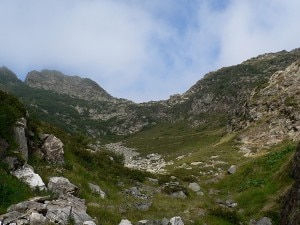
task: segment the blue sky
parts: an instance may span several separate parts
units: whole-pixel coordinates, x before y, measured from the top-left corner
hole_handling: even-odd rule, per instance
[[[0,0],[0,64],[5,65],[16,73],[20,79],[24,79],[27,73],[32,70],[53,69],[59,70],[68,75],[78,75],[92,79],[114,96],[130,99],[139,102],[154,100],[166,99],[172,94],[184,92],[199,80],[206,73],[224,66],[234,65],[262,53],[279,51],[284,49],[289,50],[300,47],[300,12],[300,0],[143,0],[6,0]]]

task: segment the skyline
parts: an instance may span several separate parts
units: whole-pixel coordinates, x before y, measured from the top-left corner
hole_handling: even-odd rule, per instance
[[[277,0],[227,0],[223,1],[213,0],[176,0],[167,0],[163,1],[155,0],[129,0],[125,1],[119,0],[63,0],[43,1],[29,0],[25,2],[21,0],[1,0],[0,5],[1,12],[0,17],[2,34],[0,38],[0,63],[15,72],[20,79],[24,80],[27,73],[33,70],[51,69],[58,70],[67,75],[76,75],[89,78],[95,81],[109,93],[115,97],[128,99],[138,102],[167,99],[171,95],[185,92],[207,73],[225,66],[231,66],[261,54],[285,50],[289,51],[300,46],[300,27],[296,25],[300,18],[298,11],[300,3],[295,0],[288,0],[284,2]]]

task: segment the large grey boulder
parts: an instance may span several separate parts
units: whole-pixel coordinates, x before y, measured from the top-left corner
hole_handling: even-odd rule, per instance
[[[1,224],[5,225],[9,224],[17,220],[19,216],[20,217],[22,215],[21,213],[16,211],[12,211],[2,215],[0,215],[0,219],[1,223],[0,224],[3,225]]]
[[[21,156],[24,161],[27,162],[28,158],[28,150],[27,139],[25,133],[25,131],[27,127],[27,122],[25,118],[20,118],[16,123],[14,129],[14,135],[17,146],[18,144],[18,149],[17,149]]]
[[[38,188],[40,190],[46,190],[46,186],[40,176],[34,172],[33,168],[29,165],[28,164],[12,172],[12,174],[20,180],[29,185],[30,188],[34,189]]]
[[[67,178],[61,177],[52,177],[49,179],[48,188],[48,189],[54,193],[58,194],[59,196],[63,196],[67,194],[76,195],[78,194],[79,188],[75,185],[70,182]]]
[[[42,146],[41,149],[47,162],[54,164],[63,164],[64,162],[64,153],[63,146],[64,146],[61,140],[53,135],[52,134],[50,135],[46,136],[46,137]]]

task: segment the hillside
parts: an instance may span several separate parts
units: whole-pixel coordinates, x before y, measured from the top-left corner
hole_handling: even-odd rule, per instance
[[[137,104],[127,100],[114,98],[96,83],[88,79],[64,75],[60,72],[47,70],[29,72],[25,82],[20,81],[13,72],[4,67],[0,68],[0,88],[11,94],[1,91],[0,120],[0,180],[0,213],[29,223],[34,215],[41,221],[65,224],[81,224],[85,221],[96,224],[119,224],[122,219],[128,219],[134,224],[185,224],[189,225],[220,224],[294,224],[298,217],[297,204],[291,196],[298,191],[299,146],[294,158],[296,146],[300,139],[300,48],[289,52],[285,51],[261,55],[234,66],[224,68],[207,74],[184,94],[171,96],[169,100]],[[27,164],[33,167],[43,183],[42,190],[31,189],[15,178],[16,170],[30,170]],[[58,177],[70,180],[70,192],[61,194],[58,187],[52,188]],[[70,215],[54,219],[54,214],[61,215],[65,213]],[[289,177],[292,168],[294,180]],[[66,201],[74,203],[73,209]],[[7,206],[18,203],[9,208],[6,215]],[[35,200],[25,201],[34,196]],[[0,216],[0,221],[7,217]]]

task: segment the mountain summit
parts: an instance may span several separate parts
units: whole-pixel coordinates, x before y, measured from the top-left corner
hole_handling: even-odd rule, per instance
[[[85,100],[104,101],[114,101],[114,98],[109,94],[95,82],[90,79],[86,78],[81,78],[77,76],[68,76],[58,71],[54,70],[43,70],[40,72],[34,70],[34,71],[29,72],[25,80],[25,83],[32,88],[36,88],[53,91],[59,94],[64,94],[81,99]]]

